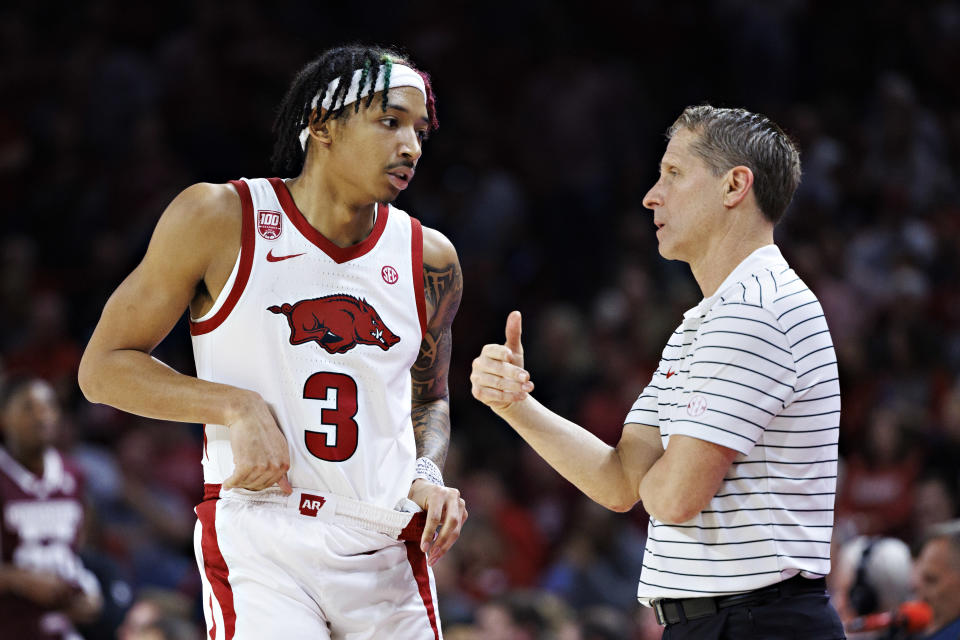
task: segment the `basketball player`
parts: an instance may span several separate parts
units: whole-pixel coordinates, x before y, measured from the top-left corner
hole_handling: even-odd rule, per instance
[[[110,298],[81,362],[80,383],[88,399],[159,419],[204,423],[203,462],[207,497],[198,507],[196,550],[204,584],[203,601],[210,638],[441,638],[431,566],[453,545],[468,514],[457,491],[443,486],[441,472],[449,440],[447,375],[451,350],[451,324],[460,302],[462,279],[456,253],[447,239],[389,204],[412,181],[425,137],[437,125],[430,79],[393,51],[353,46],[327,50],[298,74],[284,99],[276,123],[275,161],[281,170],[299,172],[296,178],[244,179],[221,185],[197,184],[183,191],[162,214],[144,259]],[[149,356],[189,305],[197,378],[182,375]]]
[[[72,622],[90,622],[98,615],[102,602],[99,584],[93,574],[83,567],[77,551],[84,513],[78,472],[51,446],[59,418],[59,409],[53,388],[41,379],[12,379],[0,391],[0,414],[4,443],[0,450],[0,592],[0,638],[77,639]]]
[[[588,431],[552,413],[533,399],[530,375],[523,367],[520,313],[514,312],[507,318],[506,345],[486,345],[472,367],[473,394],[497,412],[557,470],[597,502],[617,511],[627,511],[639,500],[651,517],[638,592],[641,602],[654,607],[666,639],[831,640],[845,635],[825,592],[835,495],[840,403],[835,352],[819,301],[785,261],[773,240],[774,231],[800,180],[799,153],[786,135],[766,117],[739,109],[719,109],[705,105],[686,109],[670,129],[658,179],[642,201],[652,212],[661,256],[688,262],[704,297],[670,337],[653,378],[627,415],[619,444],[611,448]]]

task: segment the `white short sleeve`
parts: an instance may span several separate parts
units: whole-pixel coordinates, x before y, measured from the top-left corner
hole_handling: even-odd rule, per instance
[[[770,311],[759,306],[747,304],[721,304],[715,306],[704,319],[693,342],[693,350],[687,362],[683,392],[671,415],[668,433],[691,436],[748,454],[772,419],[790,402],[796,381],[796,364],[787,337]]]

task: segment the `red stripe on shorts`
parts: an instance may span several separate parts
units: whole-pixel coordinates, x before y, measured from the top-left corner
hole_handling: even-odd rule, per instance
[[[236,617],[232,591],[229,581],[229,571],[219,548],[215,523],[216,509],[219,501],[215,499],[206,499],[196,507],[196,512],[202,528],[201,541],[204,569],[207,578],[211,585],[213,593],[216,597],[223,615],[225,640],[230,640],[234,637]],[[215,640],[216,627],[214,623],[210,631],[210,640]],[[212,493],[212,485],[205,485],[205,494]],[[211,606],[211,621],[215,620]],[[216,486],[216,492],[219,493],[219,486]]]
[[[426,512],[421,511],[413,514],[407,525],[402,530],[397,539],[401,541],[413,541],[420,542],[422,538],[425,527],[426,519]]]
[[[435,640],[440,640],[440,635],[437,623],[435,609],[430,586],[428,569],[425,554],[420,550],[418,542],[405,542],[408,560],[419,588],[419,592],[425,606],[434,635]]]
[[[211,627],[209,635],[211,640],[215,640],[217,625],[216,627],[216,622],[213,611],[214,612],[212,600],[212,593],[209,598],[209,606],[211,623]]]

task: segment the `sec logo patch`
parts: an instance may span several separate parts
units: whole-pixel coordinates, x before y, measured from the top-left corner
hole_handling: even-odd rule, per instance
[[[695,417],[703,415],[706,411],[708,406],[706,399],[701,395],[693,395],[687,406],[687,413],[691,416]]]
[[[383,267],[381,274],[384,281],[388,284],[394,284],[398,281],[399,277],[397,270],[393,267],[388,265]]]

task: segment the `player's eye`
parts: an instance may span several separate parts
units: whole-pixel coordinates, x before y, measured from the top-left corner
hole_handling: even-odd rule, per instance
[[[395,128],[399,125],[399,120],[394,117],[387,117],[382,120],[383,123],[390,128]]]
[[[417,135],[420,142],[425,142],[428,138],[429,140],[429,134],[427,130],[423,129],[417,131]]]

